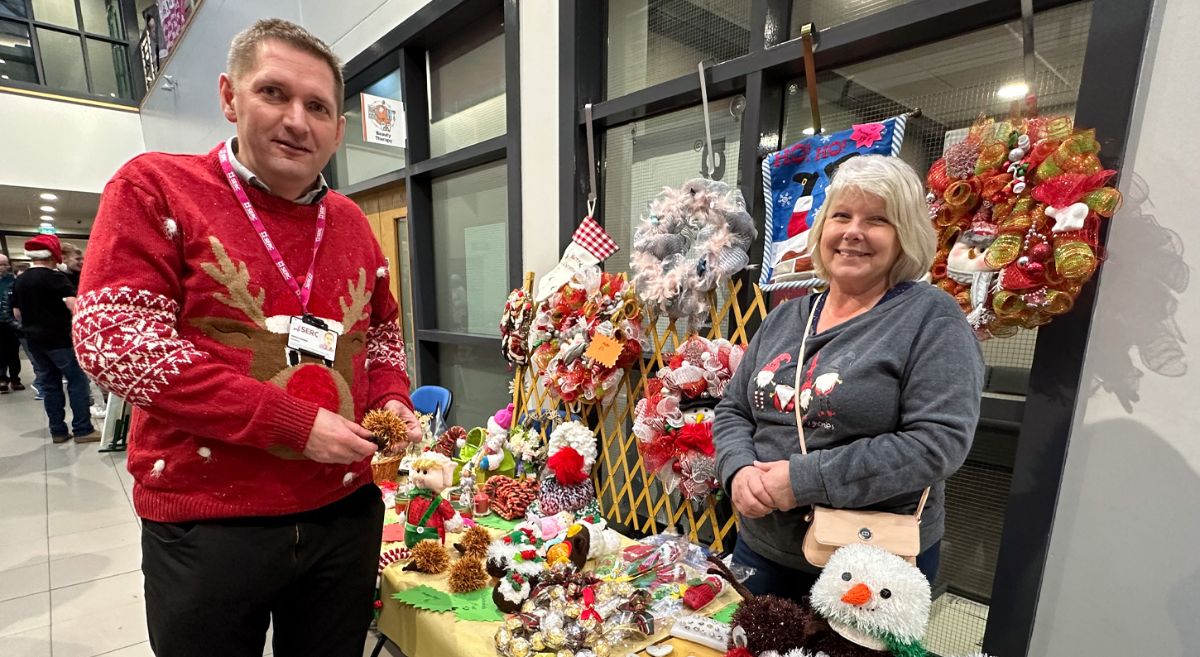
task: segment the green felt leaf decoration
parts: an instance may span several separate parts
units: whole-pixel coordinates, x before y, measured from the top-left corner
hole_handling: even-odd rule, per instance
[[[489,528],[505,532],[510,532],[520,524],[521,520],[507,520],[495,513],[492,513],[484,516],[476,516],[474,519],[477,524]]]
[[[393,599],[405,603],[418,609],[441,613],[453,611],[455,607],[449,594],[425,585],[421,585],[393,594]]]
[[[712,617],[715,620],[725,623],[730,623],[734,614],[738,609],[740,605],[739,602],[727,605],[715,613]]]
[[[492,588],[485,588],[480,590],[461,594],[451,594],[450,596],[455,607],[455,614],[458,620],[467,621],[487,622],[502,621],[505,616],[496,607],[492,599]]]

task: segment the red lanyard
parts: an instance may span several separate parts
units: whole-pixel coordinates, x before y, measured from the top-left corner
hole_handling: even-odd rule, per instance
[[[323,240],[326,223],[326,207],[323,200],[319,206],[312,258],[307,275],[301,287],[284,262],[282,255],[271,240],[267,230],[244,190],[242,185],[231,164],[227,144],[219,150],[220,164],[228,183],[241,205],[252,226],[262,240],[263,244],[285,282],[297,297],[305,314],[307,314],[307,305],[311,292],[318,250]]]

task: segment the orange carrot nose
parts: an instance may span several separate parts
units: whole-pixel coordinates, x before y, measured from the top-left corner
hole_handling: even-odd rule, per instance
[[[850,589],[841,599],[845,603],[857,606],[862,606],[871,600],[872,596],[872,592],[869,587],[860,582]]]

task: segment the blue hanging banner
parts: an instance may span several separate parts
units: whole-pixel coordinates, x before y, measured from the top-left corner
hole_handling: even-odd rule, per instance
[[[838,166],[851,157],[867,154],[899,155],[908,116],[903,115],[875,123],[854,125],[851,129],[825,135],[814,135],[764,158],[762,166],[767,234],[759,285],[763,291],[814,287],[824,283],[813,274],[807,237],[813,221],[825,198],[825,190]]]

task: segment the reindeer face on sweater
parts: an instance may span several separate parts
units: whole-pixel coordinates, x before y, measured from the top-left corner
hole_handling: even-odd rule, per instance
[[[202,270],[225,290],[214,295],[217,301],[241,313],[244,319],[209,317],[192,320],[192,324],[221,344],[250,351],[252,355],[249,373],[255,380],[270,382],[296,397],[310,401],[350,419],[354,419],[355,411],[349,383],[353,380],[353,360],[366,349],[366,332],[352,330],[355,325],[368,318],[367,310],[372,292],[367,288],[367,272],[360,268],[357,282],[346,281],[346,290],[338,299],[343,313],[341,318],[320,318],[339,334],[333,367],[328,369],[320,359],[303,355],[295,366],[289,362],[287,344],[291,315],[265,315],[265,292],[262,288],[252,294],[248,268],[245,263],[233,261],[217,237],[209,237],[215,262],[201,264]]]

